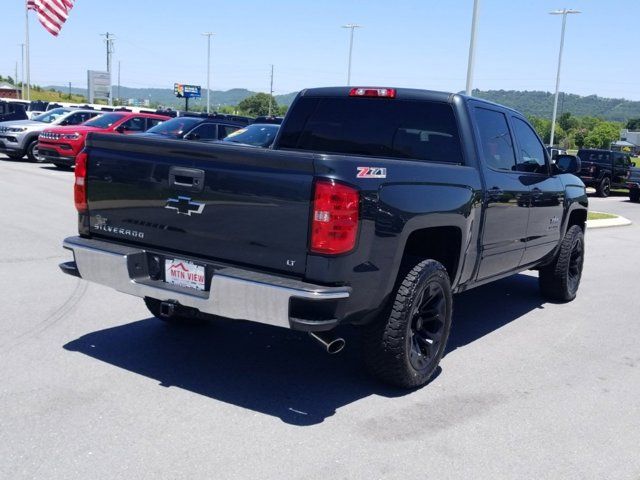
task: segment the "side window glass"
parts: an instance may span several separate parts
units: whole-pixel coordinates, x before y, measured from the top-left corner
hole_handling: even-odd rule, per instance
[[[198,135],[197,139],[217,139],[216,134],[216,125],[210,123],[208,124],[203,124],[199,126],[190,133]]]
[[[124,130],[130,132],[141,132],[145,131],[145,119],[141,117],[134,117],[123,123]]]
[[[147,118],[147,124],[146,128],[148,129],[154,127],[159,124],[162,123],[162,120],[153,118]]]
[[[480,141],[484,160],[491,168],[506,171],[511,171],[515,170],[515,158],[512,140],[505,115],[503,113],[482,108],[476,108],[475,113],[476,121],[480,135]]]
[[[514,131],[518,146],[519,151],[516,159],[518,171],[534,173],[540,173],[544,174],[548,173],[543,145],[541,143],[532,128],[524,121],[513,116]]]
[[[77,125],[83,122],[81,113],[75,113],[71,115],[63,122],[63,123],[67,125]]]
[[[218,139],[223,139],[239,129],[239,127],[227,125],[218,125]]]

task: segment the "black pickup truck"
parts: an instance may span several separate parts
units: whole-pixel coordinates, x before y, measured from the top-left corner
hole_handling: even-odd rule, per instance
[[[626,181],[631,168],[634,166],[629,155],[622,152],[598,149],[580,149],[577,154],[581,161],[581,170],[577,175],[582,179],[586,186],[595,188],[598,196],[603,197],[608,197],[612,188],[627,188]]]
[[[76,165],[75,202],[79,215],[79,235],[63,241],[75,259],[60,266],[64,272],[144,299],[152,314],[164,320],[180,322],[195,317],[217,316],[252,321],[309,332],[331,352],[339,351],[345,343],[332,331],[344,322],[362,327],[366,363],[377,377],[396,386],[413,387],[425,384],[433,374],[445,350],[452,319],[452,294],[529,269],[538,269],[542,294],[558,302],[575,298],[582,272],[587,201],[584,184],[573,173],[580,170],[578,157],[560,155],[553,166],[542,143],[521,113],[464,95],[409,89],[336,87],[303,90],[294,101],[270,149],[139,137],[117,137],[92,133]]]

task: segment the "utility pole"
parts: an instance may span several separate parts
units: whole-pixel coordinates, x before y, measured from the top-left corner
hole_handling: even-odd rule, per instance
[[[26,100],[30,101],[30,66],[29,29],[29,16],[28,14],[29,10],[27,7],[25,10],[25,34],[26,66]]]
[[[71,84],[72,86],[71,82],[68,82],[68,97],[70,101],[71,99]]]
[[[109,95],[108,104],[113,105],[112,85],[111,76],[111,71],[112,55],[114,51],[113,44],[115,39],[113,35],[108,32],[104,34],[99,34],[105,37],[106,50],[107,72],[109,73],[110,81]]]
[[[15,70],[14,85],[17,89],[18,83],[18,62],[16,59],[15,66]]]
[[[24,56],[25,50],[25,45],[26,44],[22,43],[18,45],[21,47],[21,75],[20,73],[21,81],[21,99],[25,98],[24,84],[25,76]]]
[[[210,67],[211,45],[211,36],[216,34],[212,32],[206,32],[201,35],[208,37],[207,38],[207,108],[206,110],[208,115],[210,112],[210,105],[211,101],[210,94]]]
[[[479,6],[480,0],[474,0],[470,43],[468,60],[468,64],[466,84],[466,95],[471,96],[473,88],[473,75],[475,63],[475,46],[477,29],[479,10]]]
[[[347,85],[351,85],[351,72],[352,58],[353,44],[354,30],[357,28],[362,28],[362,26],[357,24],[347,24],[342,26],[342,28],[350,29],[350,41],[349,45],[348,64],[347,81]]]
[[[557,111],[559,91],[561,67],[565,32],[567,14],[577,14],[581,13],[579,10],[566,9],[549,12],[552,15],[562,15],[563,18],[562,23],[561,35],[558,59],[556,82],[554,102],[550,138],[550,146],[554,146],[555,127]]]
[[[121,62],[119,59],[118,64],[118,72],[117,95],[118,103],[121,104],[120,99],[120,88],[121,82],[120,84],[121,72]]]
[[[273,88],[274,70],[274,66],[272,63],[271,68],[270,83],[270,87],[269,109],[268,116],[272,116],[273,92],[274,94]]]

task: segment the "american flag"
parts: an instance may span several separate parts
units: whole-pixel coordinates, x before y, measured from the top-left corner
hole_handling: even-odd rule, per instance
[[[48,32],[55,36],[59,34],[63,24],[67,20],[69,12],[73,6],[75,0],[27,0],[27,9],[34,10],[37,14],[39,21]]]

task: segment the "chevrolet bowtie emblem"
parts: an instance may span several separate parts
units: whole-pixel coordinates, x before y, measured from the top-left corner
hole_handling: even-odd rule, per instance
[[[190,216],[194,213],[197,214],[201,214],[206,204],[192,201],[190,197],[183,196],[179,196],[176,198],[169,198],[164,208],[176,210],[177,213]]]

